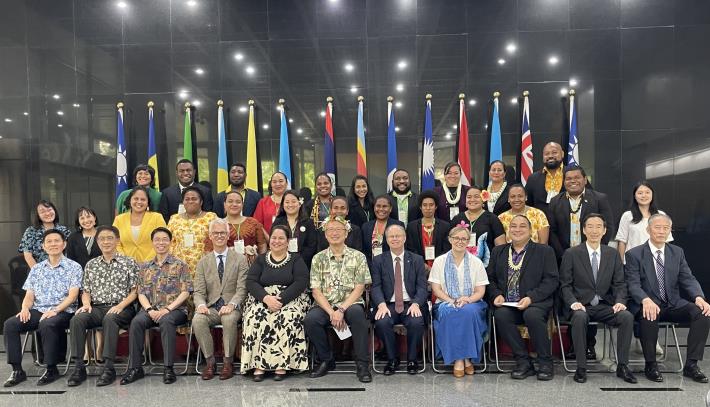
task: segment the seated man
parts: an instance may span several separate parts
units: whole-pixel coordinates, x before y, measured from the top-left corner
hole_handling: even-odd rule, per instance
[[[628,366],[629,351],[633,326],[633,316],[626,308],[627,292],[622,263],[617,251],[600,243],[606,232],[606,220],[599,214],[590,212],[582,222],[582,230],[587,242],[566,250],[563,256],[560,271],[561,295],[564,302],[564,311],[571,321],[571,333],[577,364],[574,380],[580,383],[586,382],[586,369],[587,329],[589,321],[598,321],[618,327],[617,338],[617,376],[629,383],[638,383]]]
[[[626,252],[625,273],[634,311],[641,310],[638,314],[641,341],[645,362],[645,376],[651,381],[662,382],[663,378],[657,367],[655,347],[657,342],[659,321],[690,322],[690,327],[687,339],[687,357],[682,374],[700,383],[708,383],[708,379],[698,366],[698,361],[702,359],[710,325],[710,306],[704,298],[703,291],[687,264],[683,250],[679,247],[666,242],[672,226],[672,219],[667,215],[659,213],[649,217],[647,230],[650,237],[648,243],[634,248]]]
[[[42,348],[44,352],[44,361],[48,367],[36,384],[41,386],[54,382],[60,375],[56,365],[64,355],[66,342],[65,331],[69,326],[70,320],[76,309],[75,303],[81,288],[82,269],[79,264],[62,255],[66,245],[66,239],[60,230],[50,229],[44,232],[42,246],[49,259],[33,265],[23,286],[26,291],[19,313],[4,322],[4,343],[8,362],[12,367],[12,372],[3,387],[12,387],[26,380],[27,376],[22,367],[23,352],[21,334],[30,331],[37,330],[42,339]]]
[[[119,329],[127,329],[136,313],[133,304],[137,297],[136,286],[138,279],[138,266],[134,259],[120,254],[116,250],[120,237],[118,229],[113,226],[99,226],[96,232],[96,238],[102,255],[89,261],[86,265],[83,276],[83,292],[81,296],[82,307],[78,309],[70,323],[72,352],[74,356],[75,368],[67,382],[70,387],[77,386],[86,380],[87,374],[83,358],[86,341],[86,330],[102,326],[103,350],[103,358],[105,362],[101,375],[97,381],[97,386],[104,386],[114,383],[116,376],[114,362],[119,334]]]
[[[386,229],[385,234],[390,250],[373,258],[372,272],[371,302],[376,307],[375,320],[375,329],[387,352],[388,362],[384,370],[385,376],[394,374],[399,364],[398,352],[393,325],[401,323],[407,328],[407,374],[416,374],[419,369],[417,358],[417,349],[420,344],[425,327],[423,312],[426,306],[428,296],[427,289],[427,278],[423,258],[417,254],[403,250],[406,239],[406,230],[400,225],[392,225]]]
[[[316,254],[312,262],[310,282],[313,297],[317,305],[306,314],[304,322],[306,333],[316,350],[318,361],[310,375],[313,379],[324,375],[335,368],[335,362],[329,344],[328,333],[331,326],[341,333],[349,329],[352,335],[357,367],[357,378],[364,383],[372,381],[368,360],[368,331],[369,325],[365,311],[362,295],[366,285],[372,282],[365,255],[344,245],[349,225],[342,217],[329,218],[323,225],[330,248]]]
[[[142,365],[146,330],[155,326],[160,326],[164,362],[163,383],[168,384],[174,383],[176,378],[173,368],[173,362],[176,345],[176,327],[187,323],[187,307],[185,302],[193,290],[193,284],[187,264],[170,253],[172,234],[167,228],[159,227],[152,231],[151,238],[156,257],[140,266],[137,289],[139,302],[142,308],[131,322],[129,330],[129,367],[121,380],[120,385],[126,385],[144,377]]]
[[[341,217],[346,219],[349,211],[349,207],[347,198],[340,196],[336,196],[331,199],[330,214],[331,217]],[[361,230],[357,225],[351,224],[345,241],[345,245],[355,250],[362,251],[362,235]],[[317,241],[317,251],[321,251],[327,249],[329,244],[325,236],[324,228],[318,228]]]
[[[213,340],[210,327],[221,324],[224,355],[223,366],[220,375],[220,380],[226,380],[233,377],[233,361],[237,340],[237,328],[241,315],[242,304],[246,297],[246,277],[248,266],[246,257],[233,250],[228,250],[227,243],[229,235],[229,224],[226,220],[217,218],[209,223],[209,238],[213,245],[213,251],[207,254],[198,262],[193,282],[194,286],[194,299],[196,310],[192,322],[194,333],[207,362],[207,366],[202,373],[202,379],[209,380],[213,378],[215,373],[215,364]]]
[[[554,375],[551,354],[550,341],[547,331],[547,322],[553,303],[553,297],[557,289],[559,278],[554,249],[544,244],[539,244],[531,241],[531,231],[532,227],[528,218],[523,215],[514,215],[509,224],[509,232],[512,242],[495,247],[492,251],[488,267],[489,284],[487,291],[488,297],[494,306],[494,316],[501,337],[512,349],[516,363],[516,367],[511,374],[512,379],[523,379],[536,373],[517,325],[524,324],[527,328],[538,357],[539,365],[538,380],[551,380]]]

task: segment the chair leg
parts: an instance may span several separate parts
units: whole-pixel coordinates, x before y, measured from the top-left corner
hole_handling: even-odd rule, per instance
[[[379,371],[376,364],[375,353],[375,330],[373,326],[370,330],[371,360],[372,368],[374,372],[379,374],[383,374],[384,372],[380,370]]]
[[[71,335],[71,333],[69,329],[66,330],[67,340],[67,346],[68,348],[66,354],[66,361],[64,369],[62,375],[66,375],[69,369],[72,357]]]
[[[682,357],[681,351],[677,335],[676,328],[674,324],[670,325],[672,332],[675,346],[677,353],[679,364],[679,369],[675,372],[680,373],[682,372],[684,367],[684,363]],[[668,329],[667,326],[666,329]]]
[[[187,343],[187,350],[186,359],[184,365],[184,370],[179,374],[183,375],[186,375],[189,369],[189,365],[191,350],[192,339],[193,335],[193,330],[191,325]]]
[[[558,315],[555,315],[555,323],[557,331],[560,348],[560,350],[563,366],[566,372],[570,373],[574,373],[576,371],[571,369],[568,365],[566,357],[563,339],[561,331],[561,326]]]

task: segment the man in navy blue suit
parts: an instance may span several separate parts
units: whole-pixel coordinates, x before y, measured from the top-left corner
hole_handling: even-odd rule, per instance
[[[417,349],[425,329],[424,313],[428,296],[427,289],[427,279],[423,258],[417,254],[405,250],[406,232],[404,227],[398,224],[394,224],[387,227],[385,235],[390,250],[373,258],[371,272],[372,276],[371,297],[372,303],[375,307],[374,314],[376,333],[385,346],[388,357],[388,362],[384,370],[385,375],[394,374],[399,364],[398,354],[393,326],[401,323],[407,328],[407,373],[414,374],[418,373]]]
[[[661,382],[663,378],[657,367],[655,345],[658,339],[658,321],[689,322],[690,327],[687,339],[687,359],[682,374],[700,383],[708,383],[708,379],[700,370],[697,362],[702,359],[706,342],[710,328],[710,304],[705,300],[703,291],[687,264],[683,250],[679,247],[665,242],[671,231],[672,221],[670,217],[661,213],[650,216],[648,223],[649,241],[626,252],[625,274],[628,284],[628,290],[634,303],[634,310],[640,310],[639,316],[640,336],[645,362],[645,375],[650,381]]]

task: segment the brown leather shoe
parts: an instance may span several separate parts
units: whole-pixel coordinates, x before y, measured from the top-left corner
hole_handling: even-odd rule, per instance
[[[227,380],[233,377],[233,358],[229,357],[225,357],[224,360],[222,369],[219,378],[221,380]]]
[[[204,380],[210,380],[214,377],[215,373],[215,357],[211,357],[207,359],[207,364],[205,368],[202,373],[201,378]]]

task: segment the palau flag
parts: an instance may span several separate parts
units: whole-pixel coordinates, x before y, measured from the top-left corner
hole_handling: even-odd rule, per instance
[[[278,170],[286,175],[287,183],[288,190],[293,187],[293,182],[291,168],[291,159],[289,138],[288,131],[288,123],[285,112],[285,99],[279,99],[280,111],[280,132],[279,165]]]
[[[575,90],[570,88],[569,95],[569,135],[567,157],[567,165],[579,165],[578,133],[577,122],[577,115],[575,103]]]
[[[195,164],[193,159],[192,136],[191,111],[190,103],[186,101],[185,106],[184,133],[183,152],[183,158],[191,161]]]
[[[126,150],[124,126],[123,107],[124,106],[123,102],[117,102],[117,137],[116,168],[116,198],[124,191],[128,189],[127,178],[127,165]]]
[[[254,100],[249,100],[249,109],[248,130],[247,139],[246,180],[245,184],[247,188],[257,191],[260,191],[259,184],[259,171],[256,142],[255,125]]]
[[[524,100],[523,105],[522,123],[521,132],[520,161],[519,165],[520,171],[520,180],[523,185],[526,185],[528,177],[533,173],[533,163],[532,136],[529,123],[529,92],[524,90],[523,95]]]
[[[420,190],[423,191],[433,189],[435,184],[434,175],[434,158],[433,141],[432,128],[431,105],[432,94],[426,94],[426,100],[424,130],[422,152],[421,175],[421,185]]]
[[[388,103],[388,110],[387,153],[387,191],[388,193],[392,191],[392,186],[393,176],[397,168],[397,153],[396,148],[395,125],[393,102],[394,98],[389,95],[387,99]]]
[[[493,97],[493,110],[490,128],[490,142],[489,163],[498,160],[502,160],[502,150],[501,133],[499,115],[499,103],[498,99],[500,95],[500,92],[494,92]]]
[[[333,97],[327,97],[327,102],[325,120],[324,149],[324,172],[326,172],[331,179],[332,189],[331,193],[335,196],[336,182],[336,162],[335,155],[334,136],[332,120],[333,104],[332,106]]]
[[[465,107],[465,96],[462,92],[459,96],[459,135],[457,143],[457,161],[461,170],[461,183],[464,185],[470,185],[471,175],[471,169],[470,152],[468,131]]]
[[[227,151],[225,129],[223,106],[223,101],[220,99],[217,103],[218,107],[218,152],[217,175],[217,191],[226,191],[229,187],[227,156]]]
[[[154,102],[150,101],[148,103],[148,165],[153,169],[155,173],[154,182],[156,190],[160,190],[158,167],[157,152],[155,136],[154,111]]]
[[[358,96],[358,104],[357,127],[357,174],[367,177],[366,152],[365,130],[364,123],[364,96]]]

